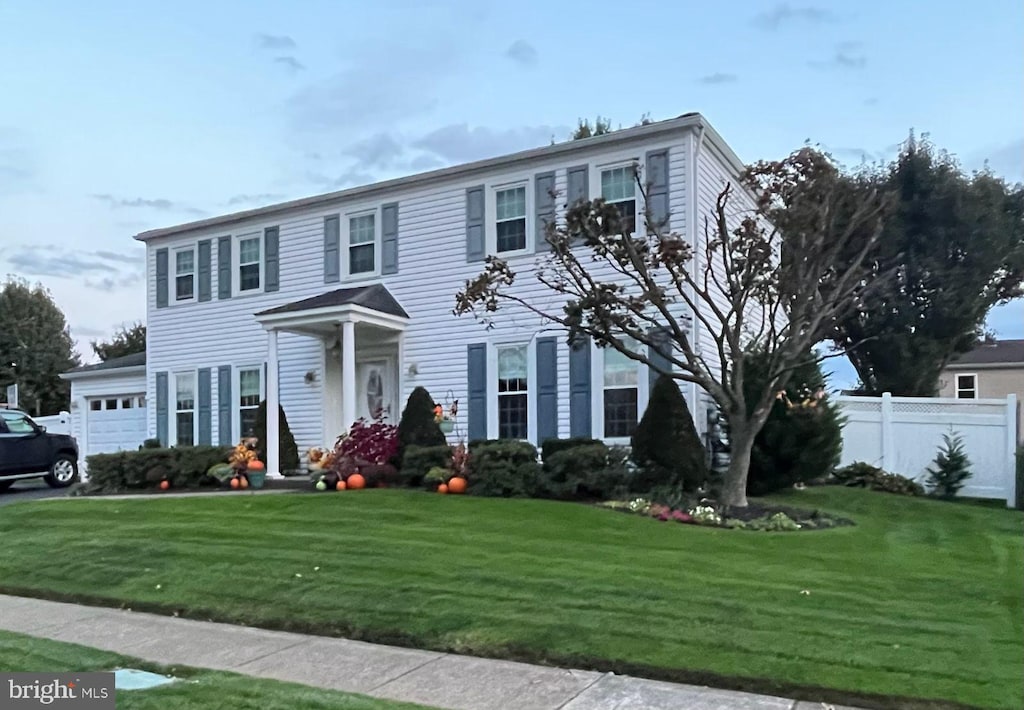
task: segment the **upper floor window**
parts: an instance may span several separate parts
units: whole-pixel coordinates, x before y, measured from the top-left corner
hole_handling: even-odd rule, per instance
[[[242,293],[250,291],[257,291],[261,289],[263,264],[262,253],[262,238],[259,234],[239,235],[238,242],[237,272],[238,278],[238,291]]]
[[[528,439],[528,369],[527,346],[522,346],[502,347],[497,348],[497,368],[498,382],[497,392],[498,414],[498,439]]]
[[[195,295],[195,249],[191,248],[181,249],[174,252],[175,262],[175,276],[174,285],[175,301],[185,301],[194,299]]]
[[[377,239],[376,220],[376,212],[349,217],[348,260],[348,273],[352,275],[373,273],[377,270],[376,263],[376,243]]]
[[[609,438],[631,437],[636,428],[638,420],[639,376],[639,363],[611,347],[603,349],[603,404],[604,436]],[[627,348],[639,347],[633,342],[625,342]]]
[[[636,194],[636,185],[633,166],[630,164],[601,170],[601,195],[607,203],[616,206],[619,212],[624,233],[631,233],[635,230],[637,205]]]
[[[521,185],[508,188],[496,190],[495,194],[496,248],[497,253],[526,250],[527,219],[526,186]]]
[[[175,383],[175,415],[174,419],[175,431],[173,439],[178,446],[193,446],[196,440],[195,433],[196,418],[195,413],[196,387],[196,375],[193,371],[185,373],[176,373],[174,377]]]
[[[955,396],[959,399],[978,399],[977,376],[974,374],[957,374],[955,377]]]

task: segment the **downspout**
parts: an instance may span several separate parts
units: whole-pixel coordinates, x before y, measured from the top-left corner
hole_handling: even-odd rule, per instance
[[[704,137],[705,128],[702,121],[695,136],[691,133],[691,156],[689,176],[689,193],[691,202],[690,217],[687,221],[690,242],[692,253],[691,265],[693,279],[697,280],[700,254],[698,247],[698,228],[699,214],[698,177],[699,163]],[[695,352],[700,353],[700,344],[699,321],[695,314],[691,314],[691,346]],[[699,393],[699,386],[695,383],[691,383],[691,401],[694,414],[698,413]],[[702,430],[706,430],[706,416],[696,416],[698,425]],[[691,299],[696,303],[696,293],[692,286],[690,290]],[[707,432],[701,431],[701,435]]]

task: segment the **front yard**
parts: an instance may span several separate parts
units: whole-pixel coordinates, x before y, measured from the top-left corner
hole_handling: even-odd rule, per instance
[[[1024,703],[1020,681],[1024,517],[1021,513],[839,488],[816,488],[777,497],[778,503],[823,508],[857,522],[855,527],[795,533],[767,533],[695,527],[566,503],[442,496],[392,489],[317,495],[276,495],[181,499],[45,501],[8,506],[0,518],[0,592],[116,605],[474,654],[595,668],[676,680],[881,707],[888,702],[861,694],[939,699],[992,708],[1020,708]]]

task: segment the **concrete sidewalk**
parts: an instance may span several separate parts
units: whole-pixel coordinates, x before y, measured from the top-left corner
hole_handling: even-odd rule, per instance
[[[273,631],[126,611],[0,595],[0,629],[102,649],[162,664],[214,669],[456,710],[617,710],[630,709],[673,710],[810,710],[836,706],[584,671],[563,669],[371,644],[348,640]]]

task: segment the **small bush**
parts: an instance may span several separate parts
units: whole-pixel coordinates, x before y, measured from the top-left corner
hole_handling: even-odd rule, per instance
[[[421,446],[413,444],[406,447],[402,460],[400,472],[403,485],[414,487],[418,487],[424,484],[424,477],[433,467],[446,468],[451,457],[451,448],[447,445]]]
[[[685,399],[673,378],[662,375],[657,380],[651,392],[647,408],[632,438],[633,458],[639,469],[633,481],[633,491],[642,492],[665,486],[687,490],[694,490],[703,485],[709,478],[706,460],[706,451],[699,438]]]
[[[597,442],[592,444],[580,445],[558,451],[545,457],[542,469],[540,496],[571,500],[600,500],[624,496],[628,489],[623,470],[609,465],[609,449],[603,442]]]
[[[361,466],[358,471],[363,475],[368,488],[380,488],[393,487],[399,484],[401,480],[398,469],[388,463],[383,464],[372,464]]]
[[[205,446],[196,447],[148,448],[137,451],[127,451],[110,454],[98,454],[87,457],[89,478],[86,488],[89,493],[114,493],[153,487],[166,477],[174,488],[188,488],[215,484],[215,480],[207,475],[207,471],[216,464],[226,463],[233,447]]]
[[[279,464],[282,472],[290,472],[297,471],[300,465],[297,444],[291,432],[284,409],[279,404]],[[254,435],[257,439],[258,453],[259,460],[267,464],[267,403],[264,399],[258,406],[254,428]]]
[[[879,491],[912,496],[919,496],[924,495],[924,488],[918,482],[900,475],[887,472],[879,468],[863,462],[855,462],[833,472],[833,478],[837,483],[851,487],[859,487]]]
[[[926,481],[932,495],[944,498],[953,498],[973,474],[970,462],[965,452],[962,436],[953,432],[943,435],[943,443],[939,450],[932,466],[927,469],[928,476]]]
[[[747,488],[749,494],[759,496],[827,476],[839,464],[842,448],[842,428],[844,421],[837,406],[824,396],[825,376],[812,354],[806,353],[806,362],[794,371],[789,386],[774,402],[765,425],[757,435],[752,449]],[[744,389],[751,412],[759,393],[765,385],[768,364],[763,351],[750,351],[745,361]]]
[[[547,439],[541,443],[541,453],[542,461],[559,452],[578,447],[597,444],[604,445],[604,441],[587,437],[574,437],[570,438],[562,439],[555,438]]]
[[[537,450],[531,443],[516,440],[487,440],[474,443],[470,449],[471,454],[469,464],[469,492],[476,495],[507,497],[536,497],[540,489],[540,467],[537,461]]]
[[[139,449],[148,449],[161,448],[162,446],[160,440],[157,438],[148,438],[140,445]]]
[[[441,431],[435,419],[434,408],[435,404],[429,392],[424,387],[417,387],[411,392],[399,421],[397,433],[398,441],[397,461],[403,465],[405,449],[410,446],[429,447],[441,446],[447,443],[446,437]]]

